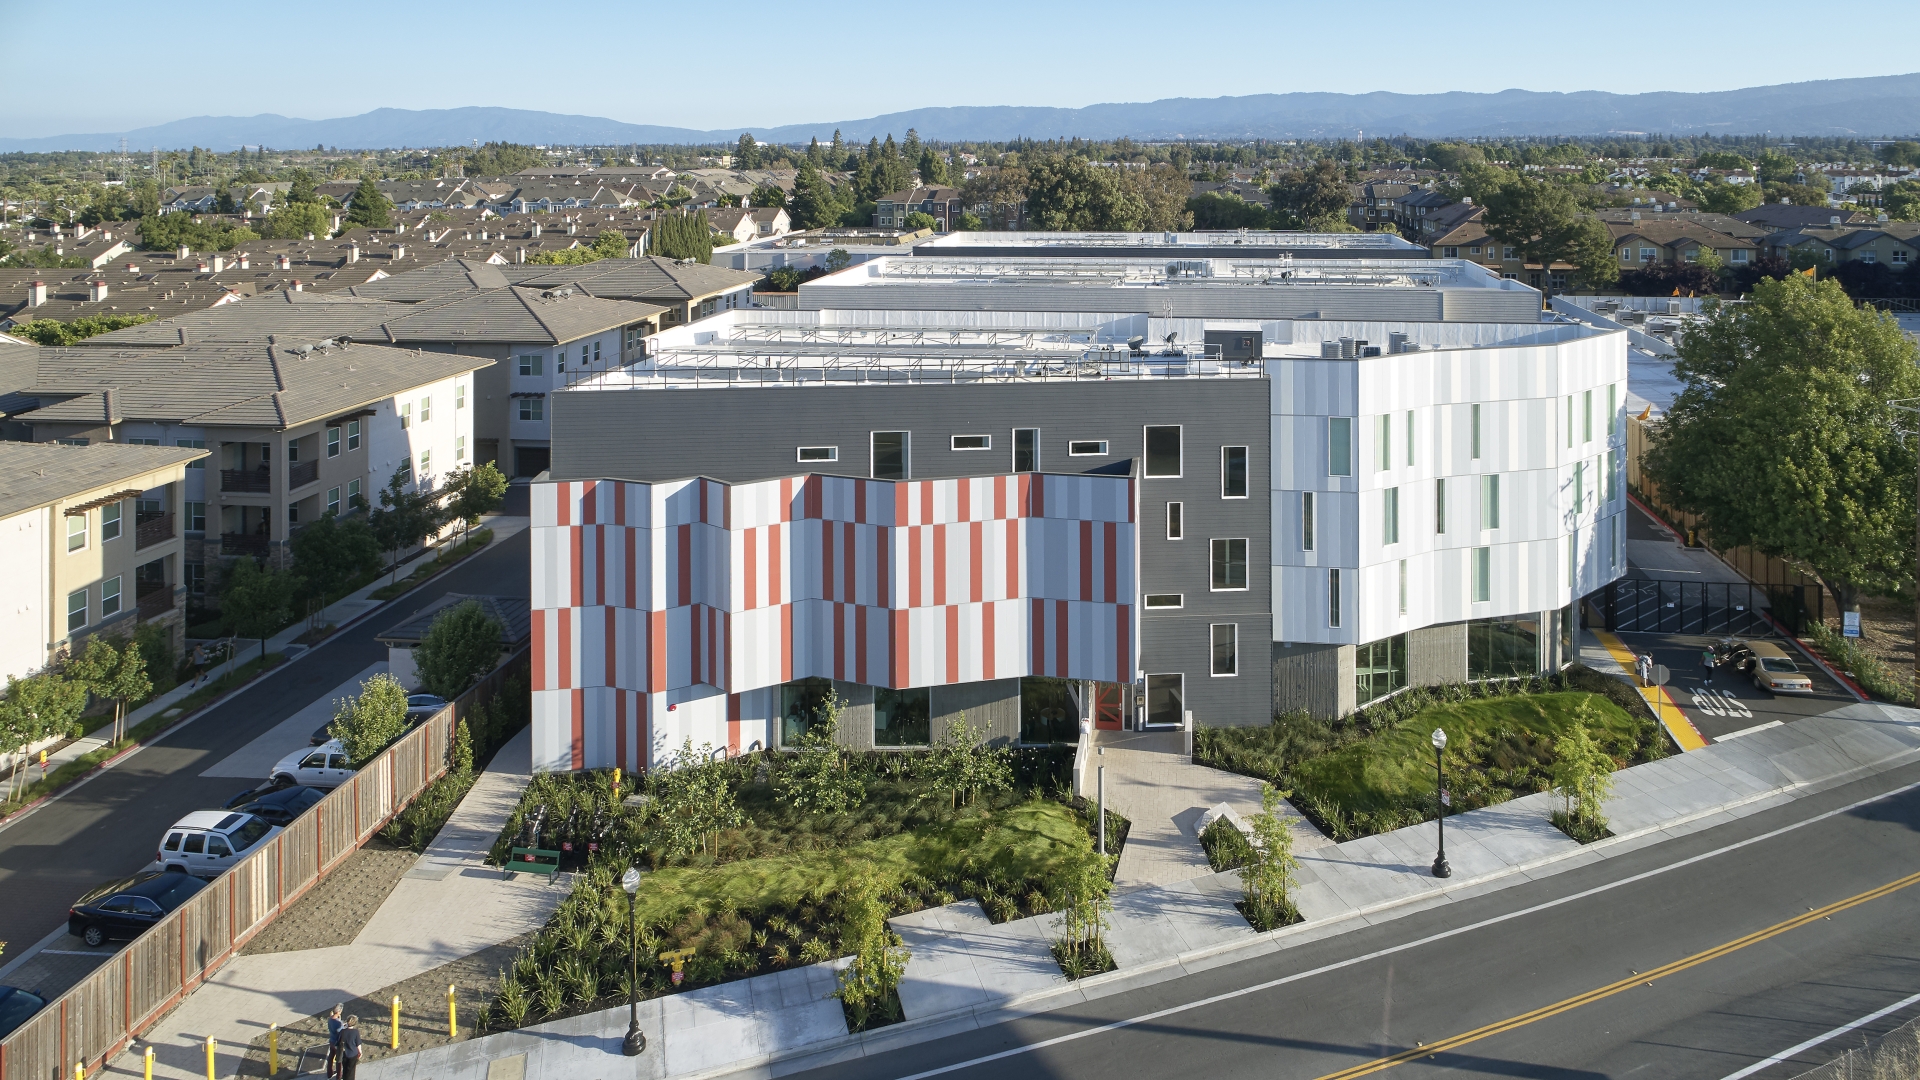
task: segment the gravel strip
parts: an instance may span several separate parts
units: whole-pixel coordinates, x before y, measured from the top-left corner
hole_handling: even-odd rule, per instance
[[[419,856],[411,851],[393,849],[375,836],[239,951],[244,955],[297,951],[351,944]]]

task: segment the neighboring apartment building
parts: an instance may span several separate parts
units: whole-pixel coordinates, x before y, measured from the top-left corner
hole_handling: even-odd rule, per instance
[[[1730,267],[1739,268],[1756,260],[1762,252],[1759,243],[1717,231],[1690,220],[1643,217],[1636,213],[1626,222],[1607,222],[1618,264],[1622,270],[1659,264],[1693,263],[1710,253]]]
[[[338,345],[324,340],[265,344],[189,344],[167,349],[60,348],[38,350],[37,373],[6,397],[11,422],[27,425],[35,442],[140,444],[197,450],[181,484],[180,530],[187,538],[179,579],[195,594],[209,589],[222,558],[244,555],[278,561],[293,530],[328,513],[345,513],[376,501],[375,494],[398,471],[412,484],[436,486],[441,478],[473,463],[474,373],[495,363],[485,357],[361,344]]]
[[[140,623],[159,623],[181,645],[183,603],[181,519],[187,470],[206,456],[205,450],[149,445],[77,445],[0,441],[0,556],[8,570],[0,579],[0,601],[7,613],[0,632],[0,678],[23,677],[42,668],[61,651],[103,631],[129,633]]]
[[[1872,226],[1843,226],[1801,229],[1771,234],[1762,241],[1767,253],[1800,265],[1837,265],[1850,262],[1884,265],[1895,271],[1904,271],[1920,260],[1920,223],[1882,223]]]
[[[1082,720],[1101,728],[1264,724],[1279,710],[1336,716],[1410,686],[1553,671],[1571,659],[1575,604],[1625,571],[1622,466],[1627,335],[1540,320],[1538,293],[1460,263],[1397,265],[1314,284],[1286,262],[1213,279],[1211,291],[1113,281],[1082,264],[1093,287],[1062,281],[1064,265],[1034,259],[1023,282],[1016,266],[974,269],[1003,295],[944,276],[886,295],[830,285],[800,312],[739,311],[657,337],[639,364],[579,382],[555,395],[553,471],[533,496],[534,767],[643,767],[672,759],[684,740],[732,751],[790,743],[837,692],[848,745],[909,748],[935,741],[962,710],[1000,743],[1072,740]]]
[[[877,201],[873,224],[879,228],[905,228],[907,216],[913,213],[926,213],[934,219],[936,231],[944,233],[958,226],[965,208],[960,191],[942,186],[921,186],[890,194]]]

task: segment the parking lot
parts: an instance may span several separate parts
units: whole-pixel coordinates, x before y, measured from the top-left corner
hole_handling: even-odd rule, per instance
[[[1650,653],[1657,664],[1665,665],[1671,672],[1667,693],[1703,738],[1712,743],[1763,727],[1820,715],[1856,702],[1852,695],[1805,658],[1792,644],[1781,638],[1767,638],[1783,648],[1813,681],[1812,694],[1773,694],[1757,689],[1747,675],[1726,664],[1715,671],[1712,688],[1706,687],[1700,654],[1720,639],[1708,636],[1648,633],[1620,633],[1620,640],[1637,654]]]

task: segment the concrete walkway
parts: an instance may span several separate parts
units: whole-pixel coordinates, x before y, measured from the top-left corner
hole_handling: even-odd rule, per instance
[[[206,1075],[204,1039],[218,1039],[217,1075],[233,1077],[250,1042],[274,1023],[285,1025],[319,1013],[334,1004],[375,991],[540,927],[570,890],[526,874],[510,880],[481,863],[530,779],[530,731],[523,731],[501,749],[431,845],[349,946],[236,956],[154,1027],[149,1036],[156,1053],[155,1076],[188,1080]],[[115,1060],[109,1071],[119,1076],[141,1076],[142,1058],[129,1051]]]
[[[628,1014],[619,1008],[380,1061],[363,1070],[369,1080],[478,1080],[502,1077],[683,1077],[749,1070],[764,1076],[817,1067],[1087,1001],[1332,936],[1379,921],[1591,863],[1704,829],[1920,759],[1920,710],[1861,704],[1615,773],[1615,792],[1606,807],[1614,837],[1583,848],[1549,824],[1552,796],[1536,795],[1450,817],[1445,828],[1452,878],[1430,876],[1437,837],[1434,823],[1302,852],[1296,897],[1304,922],[1257,935],[1234,908],[1241,886],[1234,872],[1116,892],[1108,940],[1118,971],[1069,984],[1051,961],[1049,945],[1058,932],[1052,915],[993,925],[972,900],[891,920],[913,953],[899,991],[908,1022],[863,1035],[847,1035],[832,993],[833,965],[819,965],[648,1001],[640,1013],[651,1044],[638,1060],[618,1056]]]

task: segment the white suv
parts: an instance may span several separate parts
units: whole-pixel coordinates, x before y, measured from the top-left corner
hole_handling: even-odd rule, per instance
[[[198,877],[212,878],[225,871],[258,845],[278,834],[281,829],[252,814],[219,810],[193,812],[183,818],[165,833],[150,870],[186,872]]]
[[[297,751],[281,759],[270,772],[268,780],[285,786],[297,785],[331,789],[338,786],[354,774],[343,744],[337,739],[330,739],[319,746]]]

